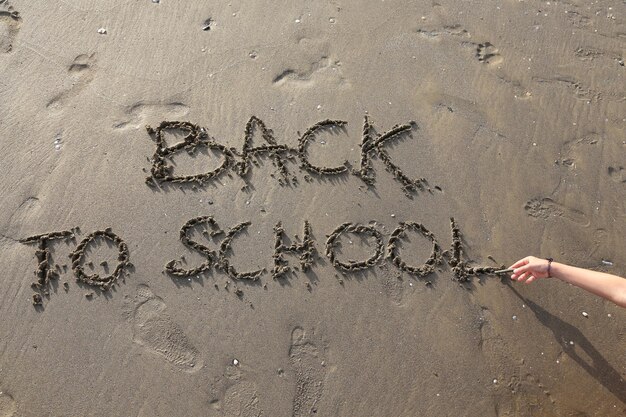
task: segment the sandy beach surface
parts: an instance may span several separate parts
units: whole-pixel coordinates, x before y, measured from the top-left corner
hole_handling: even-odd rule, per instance
[[[448,0],[316,1],[70,0],[48,1],[0,0],[0,416],[495,416],[622,416],[626,414],[626,311],[555,279],[520,285],[492,272],[530,254],[622,275],[626,273],[626,4],[622,1]]]

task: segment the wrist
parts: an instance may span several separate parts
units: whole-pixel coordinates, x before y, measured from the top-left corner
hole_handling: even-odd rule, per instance
[[[548,277],[549,278],[556,278],[560,280],[561,280],[562,272],[562,268],[563,264],[562,264],[555,261],[551,262],[549,271],[550,273]]]
[[[547,266],[546,274],[547,272],[547,278],[551,278],[553,276],[552,273],[552,264],[554,260],[552,257],[550,257],[546,258],[546,259],[548,263]]]

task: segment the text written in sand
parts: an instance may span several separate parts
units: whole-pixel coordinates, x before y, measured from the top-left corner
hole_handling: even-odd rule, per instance
[[[470,267],[463,257],[463,249],[460,229],[451,217],[452,244],[449,250],[442,250],[434,234],[419,222],[400,222],[385,245],[380,231],[373,226],[347,222],[340,225],[327,235],[324,254],[334,268],[344,275],[371,268],[387,260],[400,270],[418,278],[426,278],[445,263],[449,264],[457,281],[467,281],[471,275],[492,274],[497,269],[492,267]],[[49,297],[52,281],[58,279],[58,265],[51,265],[51,245],[60,240],[75,242],[74,250],[70,254],[71,268],[77,282],[108,292],[132,267],[128,246],[123,240],[109,228],[92,232],[76,244],[76,238],[81,230],[77,227],[70,230],[46,233],[22,239],[21,243],[36,245],[37,268],[35,272],[37,280],[30,285],[36,292],[33,296],[33,304],[42,305],[44,297]],[[222,272],[235,281],[256,282],[267,270],[263,269],[246,272],[239,272],[230,259],[232,242],[251,225],[251,221],[241,222],[223,230],[212,216],[200,216],[188,220],[181,228],[179,238],[183,245],[196,252],[205,259],[198,267],[186,269],[181,266],[180,261],[172,260],[165,264],[164,272],[175,278],[197,276],[212,269]],[[302,238],[288,239],[280,221],[274,227],[274,247],[272,275],[274,280],[284,279],[295,270],[285,258],[286,253],[299,257],[299,269],[306,273],[316,264],[316,260],[320,258],[309,222],[305,219]],[[85,271],[85,264],[93,264],[89,250],[93,246],[104,242],[117,248],[117,264],[111,273],[105,276],[94,273],[88,275]],[[339,241],[346,233],[373,240],[372,253],[364,255],[363,259],[343,259],[337,248]],[[425,260],[414,259],[401,253],[402,242],[409,232],[414,232],[430,242],[432,248],[429,257]],[[199,243],[194,237],[195,232],[200,232],[206,239]],[[215,248],[207,246],[211,241]]]
[[[344,130],[348,122],[328,119],[315,123],[299,136],[298,146],[294,148],[279,144],[261,119],[253,116],[246,123],[243,147],[241,151],[225,146],[209,135],[205,129],[189,122],[163,121],[155,128],[147,127],[148,133],[156,142],[156,149],[151,159],[151,175],[145,180],[150,187],[165,187],[172,184],[191,184],[206,185],[234,172],[246,181],[257,158],[268,157],[278,169],[280,185],[297,184],[297,178],[290,173],[287,163],[299,161],[299,167],[307,173],[304,177],[310,179],[309,174],[321,177],[337,176],[351,173],[373,187],[375,183],[375,172],[371,162],[374,157],[382,160],[388,172],[401,184],[403,193],[410,198],[418,191],[432,191],[425,178],[411,179],[395,164],[385,147],[411,134],[418,126],[413,122],[395,126],[385,133],[377,134],[366,115],[363,125],[359,169],[352,169],[347,161],[335,167],[318,166],[309,161],[308,146],[320,133]],[[336,227],[326,238],[324,254],[334,268],[344,275],[372,268],[387,259],[401,271],[418,278],[427,277],[445,263],[449,264],[457,281],[467,281],[471,275],[491,274],[497,269],[492,267],[470,267],[464,259],[460,230],[451,217],[452,243],[450,250],[442,250],[434,234],[419,222],[400,222],[385,243],[381,232],[375,226],[347,222]],[[127,243],[109,228],[92,232],[76,243],[80,231],[77,227],[70,230],[41,234],[22,239],[23,244],[36,245],[35,256],[38,264],[35,273],[33,304],[42,305],[44,297],[49,297],[52,282],[59,278],[60,265],[52,263],[51,249],[59,240],[75,245],[70,255],[72,273],[79,283],[107,292],[133,268]],[[202,257],[204,262],[195,267],[188,268],[176,259],[166,263],[163,271],[174,279],[197,276],[212,269],[220,271],[235,281],[254,283],[266,272],[266,268],[245,272],[240,272],[233,263],[231,245],[252,223],[248,221],[240,222],[224,230],[212,216],[205,215],[193,218],[184,223],[178,236],[182,244]],[[271,275],[274,280],[280,280],[299,270],[307,274],[320,258],[309,221],[304,220],[302,237],[288,238],[281,222],[274,225],[274,251]],[[210,171],[192,175],[174,176],[171,158],[182,151],[196,157],[203,150],[209,150],[221,160],[220,165]],[[85,265],[92,265],[96,248],[103,243],[116,250],[117,263],[112,270],[105,269],[105,275],[86,272]],[[432,245],[431,253],[426,260],[413,259],[402,251],[402,241],[406,240],[408,233],[416,234]],[[346,259],[340,250],[341,242],[348,235],[358,236],[368,243],[371,253],[362,255],[362,259]],[[167,144],[164,135],[174,132],[183,132],[182,142]],[[293,254],[299,258],[299,266],[291,266],[284,256]],[[258,131],[266,144],[254,147],[252,141]],[[198,242],[198,234],[205,236]],[[99,264],[107,265],[104,260]]]
[[[268,157],[277,168],[279,175],[278,181],[280,185],[296,184],[298,180],[289,171],[287,162],[299,160],[299,167],[307,173],[305,179],[310,180],[309,174],[320,177],[330,177],[352,173],[371,187],[375,184],[375,172],[371,162],[372,158],[378,158],[384,163],[386,170],[392,174],[394,179],[399,182],[405,195],[410,198],[419,191],[431,191],[426,178],[411,179],[395,164],[385,147],[405,137],[410,137],[413,130],[417,129],[417,123],[411,122],[395,126],[385,133],[374,134],[372,125],[367,115],[364,119],[361,144],[361,155],[359,169],[352,169],[348,161],[334,167],[319,166],[310,162],[308,150],[310,144],[316,136],[324,132],[336,133],[346,127],[347,122],[327,119],[316,123],[307,129],[299,138],[297,147],[293,148],[277,143],[272,132],[261,119],[253,116],[246,123],[243,147],[241,151],[225,146],[209,135],[206,129],[188,122],[172,121],[165,121],[155,128],[147,126],[147,131],[157,145],[152,159],[151,175],[145,180],[150,187],[165,186],[169,184],[193,184],[204,185],[221,180],[225,176],[233,172],[245,179],[249,176],[252,166],[257,164],[256,158]],[[222,161],[219,166],[210,171],[193,175],[177,176],[173,174],[173,167],[166,161],[182,151],[194,156],[207,149],[211,151]],[[164,138],[165,134],[174,131],[184,132],[183,140],[168,147]],[[257,128],[266,144],[255,147],[251,144]]]

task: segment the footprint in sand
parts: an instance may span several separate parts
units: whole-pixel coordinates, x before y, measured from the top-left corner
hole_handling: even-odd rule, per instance
[[[622,183],[626,182],[626,172],[624,168],[625,167],[618,166],[620,167],[615,167],[609,166],[608,169],[608,173],[612,180],[617,183]]]
[[[250,373],[251,369],[246,365],[240,363],[227,366],[223,374],[225,378],[226,387],[224,393],[215,398],[209,402],[215,410],[220,410],[223,417],[259,417],[264,415],[263,411],[261,407],[257,387],[255,383],[245,378]]]
[[[238,383],[228,388],[225,394],[223,402],[223,417],[258,417],[263,416],[263,412],[260,406],[256,386],[254,383],[247,381],[239,381]]]
[[[94,54],[89,55],[85,54],[79,54],[68,67],[68,73],[72,81],[71,87],[57,94],[45,104],[47,109],[54,110],[58,110],[65,106],[69,100],[75,97],[91,83],[94,77],[94,73],[93,66],[95,61]]]
[[[17,410],[17,404],[11,395],[0,391],[0,417],[10,417],[14,416]]]
[[[8,1],[4,0],[0,0],[0,54],[9,53],[13,50],[13,45],[19,31],[21,24],[21,19],[19,13],[15,11]]]
[[[117,129],[121,129],[132,128],[136,129],[144,126],[152,121],[159,120],[179,120],[189,113],[189,107],[183,103],[179,102],[157,103],[137,102],[125,108],[123,118],[115,123],[113,127]]]
[[[378,274],[380,278],[381,285],[384,293],[395,305],[401,305],[404,293],[403,281],[401,279],[401,274],[397,271],[391,271],[386,264],[382,264],[379,268]]]
[[[554,86],[564,88],[569,91],[577,99],[587,101],[597,101],[602,97],[612,99],[616,98],[621,99],[619,92],[616,90],[612,92],[605,91],[603,95],[598,91],[591,88],[585,83],[569,75],[557,75],[555,76],[546,77],[540,76],[533,76],[531,80],[546,87]]]
[[[136,306],[133,313],[133,327],[134,341],[153,353],[161,356],[174,365],[186,371],[196,371],[203,366],[197,350],[190,342],[180,327],[172,321],[167,312],[167,307],[161,298],[153,294],[149,287],[141,285],[137,290],[136,299]]]
[[[501,415],[529,416],[533,415],[533,410],[539,404],[547,411],[554,411],[552,405],[553,401],[548,392],[542,391],[540,383],[529,373],[532,368],[525,368],[522,363],[512,360],[512,352],[516,351],[508,342],[505,336],[504,327],[511,325],[502,321],[497,314],[493,314],[487,307],[482,307],[479,316],[479,327],[480,333],[479,348],[489,367],[491,375],[498,376],[504,379],[499,383],[505,385],[508,389],[500,391],[495,400]],[[498,390],[499,385],[494,385],[493,389]]]
[[[498,64],[502,62],[502,58],[498,50],[494,45],[489,42],[485,42],[477,45],[476,56],[479,62],[486,64]]]
[[[576,7],[577,10],[566,10],[565,15],[572,25],[577,28],[584,29],[588,29],[589,27],[593,27],[593,23],[592,19],[588,16],[584,14],[579,12],[577,7],[573,5],[569,5],[569,7]]]
[[[301,87],[305,88],[310,87],[314,87],[319,81],[330,82],[334,83],[339,86],[344,86],[349,85],[349,81],[343,77],[342,70],[342,63],[337,60],[332,60],[326,56],[322,56],[310,62],[305,61],[288,68],[284,69],[273,78],[272,83],[277,86]]]
[[[300,327],[295,327],[292,332],[292,339],[289,354],[291,365],[295,372],[296,380],[296,390],[293,402],[293,417],[308,416],[317,413],[317,406],[322,394],[326,372],[324,365],[324,360],[321,353],[318,349],[310,340],[305,331]]]
[[[480,334],[479,347],[481,352],[498,363],[507,357],[508,351],[502,336],[501,323],[486,307],[481,307],[481,310],[479,318],[479,326]]]
[[[587,215],[580,210],[574,209],[558,203],[549,198],[540,198],[531,200],[527,202],[524,208],[527,214],[532,217],[544,219],[547,219],[551,217],[561,217],[583,226],[589,225],[589,221]]]
[[[455,24],[453,25],[445,25],[439,28],[431,29],[419,28],[415,30],[416,33],[426,38],[431,39],[437,38],[441,35],[448,35],[453,36],[470,38],[471,36],[469,32],[460,25]]]

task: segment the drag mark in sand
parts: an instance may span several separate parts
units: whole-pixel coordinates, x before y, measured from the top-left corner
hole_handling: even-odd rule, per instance
[[[593,25],[592,19],[590,17],[575,10],[566,10],[565,13],[568,19],[573,26],[577,28],[583,29],[587,29]],[[572,6],[578,9],[578,7],[570,4]]]
[[[136,299],[136,306],[133,313],[133,327],[134,341],[148,350],[164,358],[172,364],[185,371],[198,371],[202,366],[202,362],[198,357],[199,353],[189,340],[179,325],[172,321],[167,312],[167,307],[161,298],[155,295],[148,286],[142,285],[137,288]]]
[[[623,66],[623,59],[620,53],[591,47],[586,47],[580,46],[574,51],[574,55],[581,61],[593,61],[597,59],[603,58],[612,60],[616,61]]]
[[[308,145],[321,131],[343,129],[348,123],[344,121],[327,119],[316,123],[305,131],[299,138],[298,147],[294,149],[277,143],[270,129],[257,116],[252,116],[246,124],[243,149],[239,153],[233,148],[227,148],[208,135],[207,130],[189,122],[164,121],[156,128],[146,127],[149,134],[156,143],[156,149],[152,159],[151,176],[146,178],[147,185],[155,188],[174,183],[183,184],[193,183],[203,186],[218,180],[232,170],[246,181],[252,167],[250,163],[258,165],[251,157],[269,156],[278,169],[281,176],[278,180],[280,185],[297,184],[297,176],[290,177],[286,162],[299,158],[301,169],[321,179],[331,176],[342,175],[349,173],[359,177],[371,187],[375,182],[375,175],[370,159],[376,156],[384,163],[386,170],[392,174],[395,180],[401,183],[403,192],[409,199],[418,191],[427,191],[432,192],[425,178],[413,179],[407,176],[400,167],[394,164],[390,155],[385,149],[386,145],[410,135],[417,126],[415,122],[395,126],[387,132],[374,136],[369,118],[365,117],[361,147],[361,165],[359,170],[349,171],[348,161],[337,167],[316,166],[308,160]],[[196,155],[197,150],[203,147],[209,148],[222,159],[222,163],[211,171],[194,175],[179,176],[173,175],[173,167],[165,161],[180,152],[186,151],[191,155]],[[182,141],[167,147],[163,134],[170,131],[181,131],[185,133]],[[256,147],[251,146],[255,129],[260,129],[263,140],[268,144]]]
[[[322,354],[301,327],[295,327],[292,332],[289,354],[290,363],[295,372],[296,380],[296,389],[293,404],[293,417],[298,417],[309,416],[317,413],[317,406],[322,394],[326,375],[325,362]]]

